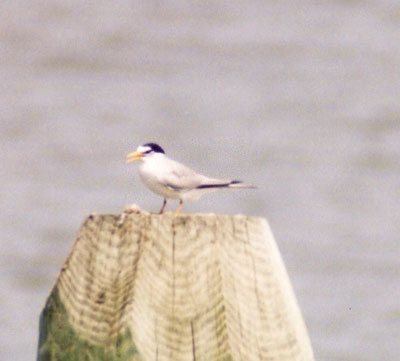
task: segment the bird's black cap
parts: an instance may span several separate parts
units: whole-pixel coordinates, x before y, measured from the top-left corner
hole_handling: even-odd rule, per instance
[[[164,150],[157,144],[155,143],[148,143],[143,145],[144,146],[150,147],[154,152],[161,153],[165,154]]]

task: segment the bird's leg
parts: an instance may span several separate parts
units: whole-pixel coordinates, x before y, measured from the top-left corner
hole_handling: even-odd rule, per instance
[[[167,199],[165,197],[163,203],[163,204],[159,212],[159,214],[162,214],[167,203]]]
[[[179,205],[175,213],[175,216],[178,216],[180,213],[181,209],[183,205],[183,202],[181,198],[179,204]]]

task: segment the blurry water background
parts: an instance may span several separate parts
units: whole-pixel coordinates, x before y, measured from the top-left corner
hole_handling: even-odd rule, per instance
[[[259,187],[256,191],[221,192],[206,196],[198,202],[184,205],[184,212],[244,213],[268,218],[285,262],[306,322],[317,360],[335,361],[399,360],[400,350],[400,262],[399,257],[400,183],[400,2],[392,0],[304,1],[196,1],[184,0],[164,1],[2,0],[0,7],[0,96],[1,148],[0,285],[0,360],[22,361],[36,358],[39,315],[83,219],[90,213],[120,213],[126,204],[135,203],[148,210],[159,210],[162,199],[148,191],[139,181],[136,165],[125,165],[125,154],[144,142],[158,142],[170,156],[208,175],[242,179]]]

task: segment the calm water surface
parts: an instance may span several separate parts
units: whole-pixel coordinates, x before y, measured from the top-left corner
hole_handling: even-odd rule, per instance
[[[169,155],[210,176],[240,178],[259,187],[255,192],[216,193],[184,208],[186,212],[244,213],[268,218],[285,261],[309,331],[317,360],[339,361],[399,360],[400,351],[399,218],[400,176],[400,4],[396,1],[287,1],[174,1],[112,2],[4,0],[0,7],[0,130],[1,134],[0,295],[0,360],[35,360],[38,334],[38,317],[82,221],[88,213],[119,213],[127,203],[137,203],[147,210],[158,210],[162,199],[148,192],[139,181],[135,166],[125,166],[124,155],[146,141],[160,142]]]

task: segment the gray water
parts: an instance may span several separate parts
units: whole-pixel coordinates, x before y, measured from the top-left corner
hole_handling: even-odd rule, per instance
[[[399,216],[400,178],[400,2],[391,0],[351,1],[163,1],[95,1],[3,0],[0,6],[0,116],[1,127],[0,304],[0,360],[35,360],[39,315],[83,219],[90,213],[119,213],[126,204],[135,203],[148,210],[158,210],[162,200],[139,183],[136,165],[125,165],[125,154],[149,140],[161,144],[169,155],[210,176],[241,179],[259,187],[256,191],[221,192],[206,196],[198,202],[184,205],[184,212],[241,213],[266,217],[270,222],[290,276],[307,325],[317,360],[334,361],[400,360],[400,305]]]

